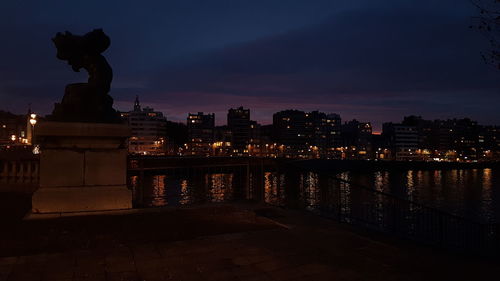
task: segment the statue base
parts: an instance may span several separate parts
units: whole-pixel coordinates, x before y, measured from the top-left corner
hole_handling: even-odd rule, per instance
[[[128,209],[132,208],[132,192],[126,186],[127,162],[127,156],[126,141],[131,132],[126,125],[95,123],[44,122],[37,126],[36,137],[41,149],[40,160],[40,187],[32,196],[32,215],[37,214],[104,211]]]

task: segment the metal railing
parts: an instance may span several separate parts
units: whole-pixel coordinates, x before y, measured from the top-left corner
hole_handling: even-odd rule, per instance
[[[498,224],[482,224],[405,199],[386,193],[362,186],[340,178],[332,178],[332,180],[337,181],[334,190],[330,190],[330,198],[316,209],[321,215],[335,219],[341,222],[399,236],[403,238],[434,246],[460,251],[492,256],[498,256],[500,251],[500,228]]]
[[[335,176],[330,172],[317,172],[275,163],[236,161],[229,163],[225,160],[216,163],[211,159],[192,159],[188,161],[176,159],[154,163],[154,159],[130,158],[129,170],[135,182],[131,185],[134,191],[134,196],[137,205],[146,205],[152,201],[151,195],[156,191],[146,190],[155,186],[162,188],[161,183],[171,180],[172,184],[168,189],[179,184],[179,179],[188,179],[187,193],[169,194],[165,197],[185,196],[187,203],[219,202],[217,198],[230,201],[240,199],[248,199],[281,207],[305,209],[344,223],[397,236],[424,244],[464,252],[497,257],[500,256],[500,226],[496,224],[483,224],[464,218],[391,194],[379,191]],[[217,190],[210,180],[212,175],[230,175],[230,189]],[[157,173],[166,176],[160,180],[150,175]],[[306,179],[302,176],[310,172],[315,176]],[[220,193],[214,194],[214,190]]]

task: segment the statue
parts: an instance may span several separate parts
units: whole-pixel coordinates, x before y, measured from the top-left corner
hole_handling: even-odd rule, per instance
[[[73,122],[120,123],[119,114],[112,108],[113,100],[108,94],[112,78],[112,69],[105,59],[101,54],[110,46],[110,38],[100,29],[96,29],[82,36],[74,35],[67,31],[64,33],[58,33],[52,39],[57,49],[57,58],[63,60],[67,61],[74,71],[78,72],[83,68],[89,73],[88,83],[76,83],[67,85],[65,89],[65,93],[61,103],[56,103],[50,119],[54,121]]]

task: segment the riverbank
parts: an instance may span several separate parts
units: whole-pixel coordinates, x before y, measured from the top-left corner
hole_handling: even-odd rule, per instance
[[[405,241],[358,231],[346,225],[341,224],[306,213],[268,207],[260,204],[235,204],[209,205],[185,208],[166,208],[149,210],[134,214],[110,216],[94,216],[12,222],[0,234],[2,245],[0,249],[0,280],[131,280],[376,280],[485,280],[500,273],[500,267],[497,263],[453,254],[429,248],[419,247]]]
[[[311,159],[309,160],[301,160],[291,161],[290,164],[295,167],[302,169],[321,172],[363,171],[372,171],[395,170],[441,170],[464,169],[475,169],[500,168],[500,162],[471,162],[469,163],[459,162],[409,161],[386,161],[364,160],[345,160],[323,159]]]

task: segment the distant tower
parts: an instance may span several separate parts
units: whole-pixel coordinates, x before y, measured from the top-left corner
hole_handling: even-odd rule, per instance
[[[141,108],[138,96],[137,95],[134,103],[134,111],[141,111]]]

